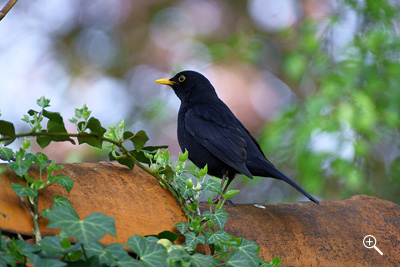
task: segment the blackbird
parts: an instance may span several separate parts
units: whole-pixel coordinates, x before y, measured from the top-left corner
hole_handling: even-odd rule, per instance
[[[221,187],[224,193],[237,174],[243,174],[252,179],[255,176],[270,177],[282,180],[294,187],[312,201],[319,204],[318,200],[313,197],[288,177],[280,171],[266,158],[257,141],[234,115],[225,103],[218,97],[214,88],[206,77],[196,71],[187,71],[180,72],[170,79],[161,79],[154,81],[157,83],[171,86],[178,97],[181,101],[178,117],[178,125],[177,132],[179,145],[184,153],[185,149],[189,152],[189,158],[196,166],[203,168],[207,163],[208,167],[208,174],[222,179]],[[227,183],[224,188],[223,186],[227,178]]]

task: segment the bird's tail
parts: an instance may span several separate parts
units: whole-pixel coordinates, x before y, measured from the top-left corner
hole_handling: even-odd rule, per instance
[[[271,175],[271,176],[275,178],[280,179],[286,182],[292,186],[308,198],[317,204],[319,204],[319,201],[308,193],[301,187],[297,184],[291,179],[284,174],[276,168],[274,167],[272,167],[267,170]]]

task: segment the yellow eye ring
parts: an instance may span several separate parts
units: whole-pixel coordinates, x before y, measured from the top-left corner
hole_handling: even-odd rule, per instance
[[[184,75],[180,75],[182,76],[179,76],[178,80],[180,81],[178,82],[182,82],[186,79]]]

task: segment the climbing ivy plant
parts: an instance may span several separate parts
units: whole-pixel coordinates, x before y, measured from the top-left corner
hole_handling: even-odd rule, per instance
[[[25,266],[29,263],[40,266],[160,266],[277,266],[281,260],[277,257],[270,262],[266,262],[258,256],[260,249],[256,243],[245,239],[232,236],[223,230],[229,214],[222,209],[227,199],[237,194],[239,190],[230,190],[223,194],[219,182],[206,176],[208,168],[191,170],[185,168],[189,153],[180,154],[178,162],[172,165],[169,153],[166,146],[145,146],[149,138],[144,131],[132,132],[125,130],[123,121],[117,126],[103,127],[98,119],[91,116],[91,112],[86,106],[75,110],[75,116],[69,121],[76,125],[77,132],[73,133],[67,132],[63,117],[57,112],[48,111],[50,100],[42,97],[36,101],[40,110],[29,110],[22,120],[30,126],[31,130],[25,133],[16,133],[13,122],[0,120],[0,157],[9,163],[5,166],[0,164],[0,175],[6,171],[7,167],[14,171],[21,179],[21,183],[15,183],[10,185],[32,217],[35,244],[28,243],[19,235],[14,236],[4,233],[0,238],[0,265]],[[39,191],[55,183],[59,184],[69,192],[73,189],[74,180],[63,174],[54,174],[63,167],[47,157],[43,152],[32,153],[30,137],[34,138],[40,147],[44,148],[52,142],[66,142],[84,144],[94,147],[109,149],[109,160],[115,160],[131,169],[136,165],[154,177],[176,198],[187,218],[187,222],[179,222],[174,226],[180,234],[168,231],[145,237],[135,235],[129,238],[125,245],[132,253],[125,250],[123,244],[115,243],[104,247],[98,240],[108,234],[116,237],[115,219],[101,213],[93,213],[81,219],[67,198],[60,196],[54,196],[54,201],[50,207],[39,210]],[[42,217],[48,220],[48,228],[61,230],[59,235],[42,237],[38,221]],[[210,206],[208,210],[201,212],[199,206],[199,199],[202,194],[206,196]],[[207,255],[194,252],[198,244],[209,246],[211,253]],[[19,138],[25,138],[17,152],[7,146]],[[28,172],[35,165],[39,170],[39,176],[36,180]],[[215,205],[210,196],[215,193],[223,195]],[[180,237],[184,237],[184,242],[180,245],[174,242]],[[133,150],[127,148],[127,143],[132,143]],[[1,213],[6,219],[8,214]],[[42,126],[47,120],[47,127]]]

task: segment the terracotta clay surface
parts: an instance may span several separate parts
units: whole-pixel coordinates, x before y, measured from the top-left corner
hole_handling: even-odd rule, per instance
[[[356,196],[342,201],[321,201],[319,206],[311,202],[263,204],[256,205],[250,204],[227,205],[223,208],[230,214],[225,230],[236,237],[243,237],[256,242],[261,248],[260,256],[267,260],[277,257],[281,257],[283,266],[400,266],[400,206],[388,201],[368,196]],[[70,195],[58,183],[45,189],[41,195],[41,209],[51,204],[54,195],[61,195],[67,197],[77,211],[81,219],[93,212],[102,212],[116,219],[117,239],[108,235],[102,239],[103,244],[118,242],[124,243],[133,234],[148,235],[171,229],[174,224],[185,219],[179,206],[171,195],[159,185],[156,179],[136,167],[133,171],[117,164],[101,162],[102,163],[64,164],[65,168],[61,171],[75,180],[74,186]],[[31,218],[19,199],[8,185],[13,182],[21,181],[13,172],[9,171],[1,176],[0,195],[0,211],[8,215],[9,221],[0,215],[0,229],[7,231],[30,235],[32,227]],[[374,235],[377,240],[377,246],[383,253],[383,257],[374,249],[368,249],[363,246],[363,238],[367,235]],[[40,219],[43,234],[53,234],[58,232],[44,227],[48,224],[45,219]],[[202,209],[209,209],[204,202]]]
[[[388,201],[364,195],[360,195],[341,201],[321,201],[320,205],[310,202],[263,204],[256,206],[249,204],[229,205],[224,208],[230,215],[224,230],[237,237],[243,237],[256,242],[261,248],[260,256],[268,261],[276,256],[282,259],[281,265],[286,266],[400,266],[400,206]],[[368,249],[364,247],[363,240],[366,235],[374,235],[377,241],[376,245],[383,253],[382,257],[374,248]],[[205,204],[202,208],[207,209]]]
[[[104,245],[118,242],[125,244],[129,237],[135,234],[145,235],[156,234],[165,230],[171,230],[176,223],[187,220],[174,197],[161,187],[157,180],[136,166],[133,171],[126,167],[115,163],[102,162],[98,163],[63,164],[64,168],[59,172],[67,175],[75,181],[70,194],[58,184],[54,184],[42,190],[39,197],[40,201],[39,210],[49,206],[53,201],[53,195],[63,196],[71,201],[74,208],[78,213],[81,219],[94,212],[100,212],[117,219],[115,220],[117,239],[107,234],[101,241]],[[9,186],[10,183],[21,183],[21,179],[8,169],[1,177],[0,194],[0,211],[9,216],[8,220],[0,215],[0,229],[11,232],[15,232],[27,235],[32,235],[32,221],[30,215],[18,197]],[[46,228],[47,220],[42,217],[39,221],[42,234],[47,235],[58,233],[58,230]],[[32,177],[37,177],[37,172],[32,172]]]

